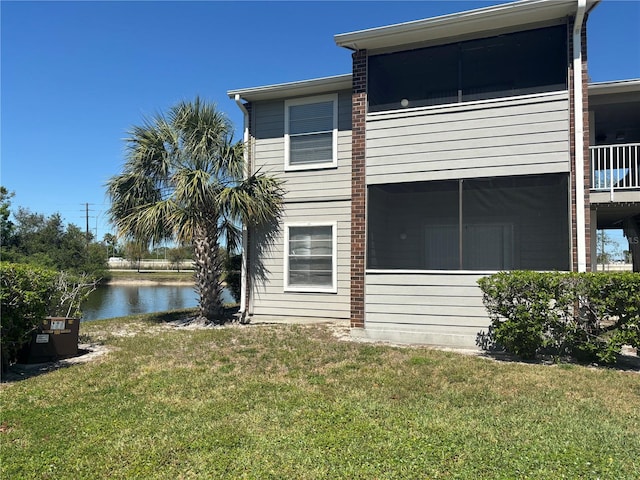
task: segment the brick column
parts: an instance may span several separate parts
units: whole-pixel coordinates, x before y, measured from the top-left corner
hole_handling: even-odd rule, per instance
[[[365,271],[366,249],[366,198],[365,151],[366,129],[365,121],[367,100],[366,95],[367,57],[366,50],[359,50],[352,54],[353,64],[352,109],[352,178],[351,211],[351,311],[350,315],[351,327],[364,327],[365,319],[364,309],[365,305]]]
[[[587,16],[585,15],[581,33],[582,53],[582,70],[581,74],[583,95],[583,125],[584,129],[583,136],[583,156],[584,160],[582,172],[575,172],[576,147],[575,142],[575,117],[573,84],[574,80],[573,63],[573,36],[572,32],[573,20],[569,22],[568,41],[568,49],[570,62],[568,75],[569,97],[570,129],[571,207],[571,236],[572,270],[577,271],[578,267],[577,244],[577,229],[576,216],[577,208],[583,208],[585,217],[585,242],[587,271],[591,271],[591,241],[590,212],[590,172],[591,174],[589,143],[590,139],[589,132],[588,85],[587,50]],[[584,179],[584,204],[580,206],[576,205],[576,174],[582,175]]]

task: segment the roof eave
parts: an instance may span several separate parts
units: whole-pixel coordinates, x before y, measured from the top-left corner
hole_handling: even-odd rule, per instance
[[[254,87],[230,90],[226,94],[231,98],[235,98],[237,94],[243,99],[250,102],[277,99],[316,95],[343,90],[351,89],[352,83],[352,78],[351,74],[340,75],[285,83]]]
[[[612,81],[599,82],[588,84],[588,90],[589,96],[605,95],[623,93],[636,92],[640,92],[640,78],[638,79],[631,79]]]
[[[335,35],[334,39],[337,45],[354,50],[364,49],[373,50],[464,36],[479,32],[485,32],[514,26],[546,22],[570,16],[576,11],[577,0],[522,0],[520,1],[420,20],[376,28]],[[587,11],[593,9],[600,0],[587,0]]]

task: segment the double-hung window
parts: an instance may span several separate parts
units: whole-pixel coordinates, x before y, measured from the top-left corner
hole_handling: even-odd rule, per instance
[[[336,223],[315,223],[313,224],[291,224],[285,225],[285,291],[336,292]]]
[[[333,167],[337,166],[337,94],[290,100],[285,102],[285,170],[298,170]]]

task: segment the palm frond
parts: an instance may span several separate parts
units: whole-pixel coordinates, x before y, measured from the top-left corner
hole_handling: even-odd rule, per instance
[[[254,174],[237,186],[226,188],[219,194],[221,209],[228,218],[239,218],[243,222],[250,225],[261,225],[269,223],[273,219],[277,219],[280,215],[284,194],[283,183],[277,179],[261,174]]]
[[[170,169],[171,157],[170,153],[167,148],[170,144],[171,138],[167,136],[167,132],[163,131],[156,125],[145,125],[141,126],[135,126],[130,130],[126,148],[127,161],[125,165],[125,171],[129,171],[133,173],[137,172],[152,178],[157,181],[162,181],[167,175]]]
[[[221,242],[225,245],[228,252],[235,252],[241,243],[242,237],[242,230],[238,224],[234,220],[227,218],[222,218],[218,225],[219,235]]]
[[[234,185],[243,180],[245,164],[244,155],[244,144],[240,142],[233,143],[229,138],[220,149],[217,161],[214,164],[214,174],[228,185]]]
[[[113,177],[107,182],[107,192],[111,201],[111,206],[108,213],[111,220],[118,228],[121,219],[127,216],[134,210],[144,205],[149,205],[161,200],[161,194],[158,190],[153,179],[142,174],[136,173],[126,172]]]
[[[183,153],[195,168],[206,170],[211,166],[212,152],[219,152],[224,146],[227,138],[233,130],[230,122],[225,114],[217,110],[214,104],[208,104],[198,97],[192,102],[181,102],[171,109],[169,116],[171,123],[180,134]]]

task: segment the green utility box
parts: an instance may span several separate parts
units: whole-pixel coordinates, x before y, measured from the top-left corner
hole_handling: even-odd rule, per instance
[[[60,359],[72,357],[78,355],[78,343],[80,319],[60,317],[48,317],[41,322],[39,327],[33,334],[29,350],[28,363],[39,363],[59,360]]]

